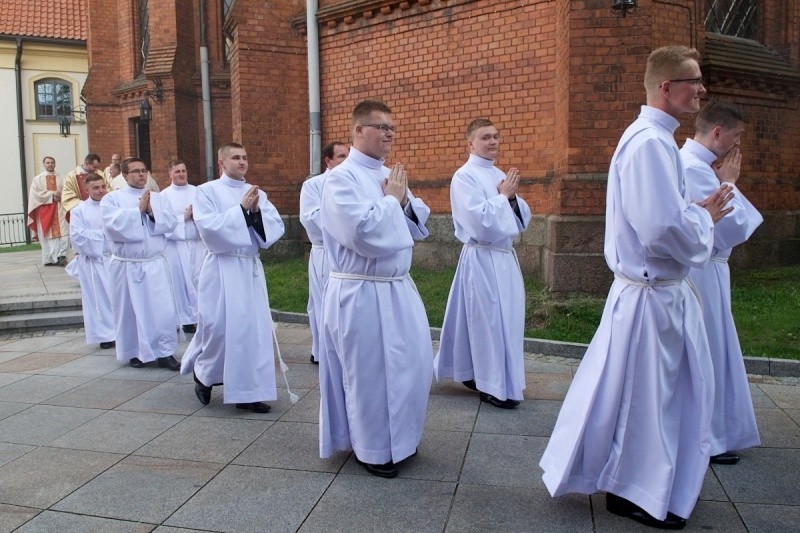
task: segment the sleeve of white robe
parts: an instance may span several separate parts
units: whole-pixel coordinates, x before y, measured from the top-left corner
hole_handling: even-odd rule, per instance
[[[620,183],[623,212],[646,252],[654,257],[671,258],[685,266],[701,268],[708,262],[713,241],[713,221],[708,211],[694,203],[688,204],[678,189],[678,177],[676,164],[682,164],[676,149],[674,155],[677,161],[670,157],[671,149],[659,139],[651,137],[646,139],[625,158],[617,174],[625,179]]]
[[[413,240],[424,240],[429,234],[426,225],[427,220],[430,214],[430,209],[421,199],[417,198],[407,188],[407,197],[410,207],[416,218],[416,222],[407,216],[405,217],[407,226],[411,235]]]
[[[120,242],[141,242],[145,239],[141,227],[144,223],[143,218],[148,218],[136,207],[125,208],[119,206],[117,202],[114,194],[108,194],[101,201],[102,217],[104,230],[107,236],[111,241]]]
[[[88,257],[97,258],[101,256],[103,249],[105,237],[102,228],[91,229],[86,226],[83,209],[74,209],[71,216],[70,227],[70,241],[73,249],[76,253],[84,255]]]
[[[748,239],[763,220],[762,216],[735,185],[733,189],[734,197],[728,205],[734,209],[714,226],[714,247],[719,250],[726,250],[744,242]],[[692,199],[705,199],[721,185],[711,166],[707,165],[703,168],[700,163],[685,165],[687,189]]]
[[[178,223],[178,219],[167,199],[159,193],[150,192],[150,205],[154,221],[148,216],[145,219],[151,235],[164,235],[175,230]]]
[[[321,215],[321,183],[314,178],[310,178],[301,186],[299,220],[305,229],[309,239],[313,242],[322,242]]]
[[[259,208],[266,239],[263,241],[257,231],[252,230],[260,247],[265,249],[270,247],[282,236],[285,230],[284,225],[279,213],[273,204],[268,201],[266,193],[259,189]]]
[[[333,172],[328,177],[323,188],[322,201],[322,211],[325,230],[340,244],[366,258],[379,258],[412,247],[413,243],[410,227],[413,223],[405,214],[397,199],[392,196],[384,196],[376,200],[362,200],[357,193],[359,186],[349,174]],[[418,221],[420,213],[426,221],[424,202],[419,208]]]
[[[517,196],[517,203],[522,217],[521,221],[514,211],[507,197],[499,193],[489,198],[485,197],[484,191],[476,176],[460,169],[455,175],[451,183],[451,203],[453,216],[473,240],[481,242],[496,242],[510,237],[514,237],[527,227],[531,217],[530,209],[527,204],[521,197]]]

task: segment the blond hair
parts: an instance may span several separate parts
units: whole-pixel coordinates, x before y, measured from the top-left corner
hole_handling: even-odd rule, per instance
[[[657,89],[663,81],[668,80],[681,70],[687,61],[692,60],[699,62],[700,56],[699,52],[695,49],[680,45],[672,45],[659,48],[653,51],[648,57],[644,80],[645,89],[649,92]]]

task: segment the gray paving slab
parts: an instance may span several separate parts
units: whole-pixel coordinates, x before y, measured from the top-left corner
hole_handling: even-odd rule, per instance
[[[555,424],[562,402],[551,400],[543,400],[539,401],[523,401],[514,409],[500,409],[482,402],[475,426],[475,432],[482,433],[513,434],[549,437]]]
[[[517,488],[477,485],[461,483],[458,487],[445,531],[449,533],[483,533],[489,531],[518,532],[531,531],[563,532],[567,533],[594,532],[589,496],[571,495],[553,499],[546,490],[530,490]]]
[[[32,404],[16,402],[10,402],[0,401],[0,420],[4,419],[14,414],[30,407]]]
[[[457,484],[451,483],[398,478],[389,480],[368,476],[339,475],[300,528],[301,533],[340,531],[379,532],[442,532]]]
[[[284,344],[293,345],[309,345],[311,340],[311,335],[310,330],[306,325],[284,324],[277,331],[277,337],[282,349]]]
[[[89,377],[94,378],[104,376],[121,368],[128,365],[116,360],[114,356],[106,354],[107,355],[89,355],[83,356],[62,365],[45,370],[39,373],[47,375],[76,376]]]
[[[756,409],[756,417],[759,431],[761,438],[761,445],[765,447],[800,448],[800,428],[789,415],[782,410],[778,409]]]
[[[425,423],[426,430],[465,431],[469,432],[473,430],[480,406],[480,400],[474,392],[472,394],[459,396],[430,395],[428,403],[427,415]]]
[[[185,418],[183,415],[175,415],[121,411],[107,411],[100,416],[89,421],[77,428],[49,442],[47,446],[126,454],[130,454]]]
[[[82,377],[71,377],[36,375],[28,375],[23,379],[19,380],[0,388],[0,401],[9,401],[29,403],[39,403],[76,387],[88,381],[90,378]]]
[[[469,442],[469,433],[463,432],[428,430],[424,434],[416,455],[406,460],[401,463],[399,476],[405,478],[438,481],[457,481],[459,476]],[[368,475],[361,465],[355,464],[355,458],[351,457],[349,466],[356,469],[359,474]]]
[[[800,424],[800,409],[786,409],[785,411],[788,416],[790,416],[795,423]]]
[[[26,507],[10,505],[0,503],[0,532],[9,532],[13,531],[17,528],[33,518],[41,511],[37,509]]]
[[[0,363],[4,363],[25,355],[30,352],[22,351],[4,351],[1,345],[0,347]]]
[[[793,505],[800,505],[800,491],[798,491],[798,472],[800,472],[800,455],[796,449],[765,448],[761,447],[740,451],[741,460],[735,466],[711,465],[732,503],[755,503]]]
[[[277,532],[296,531],[330,484],[334,476],[328,473],[229,465],[167,520],[164,525],[217,531],[244,532]],[[334,527],[325,531],[336,531]]]
[[[800,409],[800,387],[795,386],[772,384],[759,384],[759,386],[779,407],[787,409]]]
[[[50,335],[46,336],[31,336],[9,341],[2,346],[3,351],[19,351],[29,353],[42,351],[64,343],[71,339],[70,337],[61,335]]]
[[[120,460],[123,456],[116,454],[101,453],[44,447],[40,447],[1,467],[0,468],[0,503],[20,505],[42,509],[48,508]]]
[[[104,355],[114,357],[115,353],[114,349],[109,349],[101,350],[98,344],[87,344],[84,336],[82,333],[71,338],[67,337],[65,341],[60,344],[41,350],[44,352],[54,352],[66,354],[89,355]]]
[[[545,489],[541,478],[542,472],[538,464],[547,442],[548,438],[515,435],[477,434],[472,435],[460,479],[464,483]]]
[[[198,490],[217,474],[222,465],[160,458],[130,456],[90,481],[53,506],[54,510],[111,518],[160,524],[170,516]]]
[[[337,473],[348,458],[349,453],[340,452],[327,459],[320,459],[319,454],[318,425],[311,423],[289,422],[278,421],[273,424],[256,440],[233,461],[234,464],[311,471]]]
[[[292,407],[281,416],[280,420],[290,422],[304,422],[317,424],[319,421],[319,407],[320,397],[319,390],[310,390],[307,394],[303,395],[297,403],[291,406]]]
[[[278,388],[278,399],[265,401],[271,408],[270,412],[266,413],[254,413],[248,410],[242,410],[235,408],[235,404],[224,404],[221,392],[225,387],[214,387],[211,394],[219,396],[212,396],[212,402],[207,406],[202,409],[195,412],[193,416],[204,417],[227,417],[246,418],[258,420],[277,420],[283,417],[293,406],[288,395],[285,388]],[[292,392],[298,395],[300,400],[310,391],[306,389],[292,389]],[[196,405],[200,405],[194,393],[192,384],[192,396]]]
[[[570,363],[559,361],[552,361],[550,357],[540,355],[526,354],[524,367],[526,373],[552,373],[572,375],[578,362]]]
[[[155,366],[152,363],[142,368],[133,368],[126,364],[121,363],[121,367],[103,376],[109,379],[138,380],[162,382],[166,382],[177,376],[177,372],[168,369]]]
[[[63,364],[78,358],[80,356],[75,354],[55,353],[33,352],[0,364],[0,372],[23,373],[38,373]]]
[[[736,507],[750,533],[796,533],[800,522],[800,508],[793,506],[738,503]]]
[[[562,373],[528,372],[526,375],[526,388],[524,392],[524,398],[527,400],[557,400],[562,401],[566,395],[572,380],[572,376],[568,374]]]
[[[729,501],[728,497],[725,491],[715,473],[714,469],[708,468],[705,475],[699,499],[709,501]]]
[[[117,410],[172,414],[189,415],[204,407],[198,401],[192,384],[160,383],[155,387],[118,406]],[[152,369],[143,368],[136,370],[145,372]],[[112,377],[114,373],[107,375]]]
[[[88,382],[71,390],[42,402],[51,405],[56,405],[103,409],[112,409],[157,386],[156,382],[108,379],[99,378]]]
[[[4,465],[14,460],[35,449],[35,446],[0,442],[0,466]]]
[[[29,374],[5,373],[0,373],[0,391],[2,391],[2,388],[10,384],[21,380],[29,377]]]
[[[21,444],[42,445],[80,426],[90,420],[103,414],[103,410],[56,406],[34,405],[27,409],[10,416],[0,421],[0,441]]]
[[[201,417],[187,417],[140,448],[134,453],[138,455],[227,464],[243,451],[267,429],[273,422],[242,419],[217,419]]]
[[[157,525],[130,521],[117,520],[53,511],[44,511],[16,531],[20,533],[77,533],[92,532],[115,533],[150,533]]]
[[[301,389],[313,389],[319,387],[319,369],[318,365],[314,365],[307,361],[301,364],[297,363],[286,363],[289,369],[287,372],[287,378],[292,389],[296,388]],[[280,373],[280,369],[276,367],[276,377],[279,383],[283,384],[283,379]]]

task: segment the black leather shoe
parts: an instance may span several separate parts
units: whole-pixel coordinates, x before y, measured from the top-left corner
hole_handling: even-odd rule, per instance
[[[103,349],[107,349],[114,348],[115,346],[115,341],[110,341],[108,342],[101,342],[100,344],[100,348]]]
[[[256,413],[268,413],[271,409],[269,405],[265,403],[261,402],[253,402],[251,403],[237,403],[236,406],[237,409],[250,410]]]
[[[314,364],[318,365],[320,363],[316,360],[315,360],[313,355],[311,355],[310,357],[310,361],[313,365]]]
[[[625,499],[608,492],[606,495],[606,509],[613,514],[634,520],[646,526],[660,529],[677,530],[683,529],[686,524],[686,520],[668,511],[667,516],[664,520],[658,520],[633,503]]]
[[[733,465],[737,464],[740,459],[738,455],[730,452],[726,452],[721,454],[712,456],[710,458],[710,464],[729,465]]]
[[[193,372],[193,376],[195,383],[195,393],[201,404],[206,405],[210,404],[212,390],[212,386],[207,386],[200,382]]]
[[[506,409],[512,409],[518,406],[520,402],[515,400],[509,399],[505,400],[501,400],[487,393],[481,392],[480,395],[480,400],[496,407]]]
[[[180,370],[182,364],[172,356],[168,356],[166,357],[158,358],[157,361],[159,367],[168,368],[169,370],[176,371]]]
[[[463,385],[469,389],[477,392],[477,388],[476,383],[474,379],[470,380],[469,380],[462,382]]]
[[[182,326],[184,333],[192,334],[196,333],[196,325],[194,324],[187,324]]]
[[[129,366],[133,367],[134,368],[141,368],[145,365],[142,361],[137,358],[132,358],[129,362]]]
[[[364,467],[367,472],[375,476],[385,478],[393,478],[397,476],[399,472],[395,464],[391,461],[384,464],[371,464],[360,461],[356,455],[356,462],[360,465]]]

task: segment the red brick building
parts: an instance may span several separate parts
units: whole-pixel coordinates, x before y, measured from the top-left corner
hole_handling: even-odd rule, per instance
[[[534,209],[536,219],[517,246],[524,271],[544,278],[555,292],[604,291],[611,279],[602,256],[605,183],[609,161],[621,132],[634,119],[645,98],[642,81],[647,54],[657,46],[679,43],[699,48],[708,94],[732,100],[744,106],[751,119],[743,140],[744,166],[740,186],[767,219],[752,241],[734,254],[733,262],[741,266],[800,263],[800,0],[710,2],[706,0],[638,0],[638,9],[624,17],[612,12],[610,0],[322,0],[319,11],[322,141],[347,140],[350,110],[365,97],[381,98],[393,108],[398,134],[391,161],[402,161],[410,171],[412,187],[434,210],[429,242],[418,247],[417,260],[433,264],[455,264],[458,252],[449,218],[449,179],[467,155],[462,133],[472,117],[488,116],[498,125],[503,138],[499,167],[519,166],[523,176],[522,194]],[[176,155],[187,161],[195,182],[205,180],[199,54],[201,23],[196,0],[88,0],[90,73],[83,93],[89,103],[90,147],[107,157],[114,151],[148,156],[163,186],[166,161]],[[297,215],[299,189],[308,172],[309,132],[304,2],[300,0],[226,0],[206,2],[205,34],[209,46],[214,147],[232,138],[246,145],[251,162],[250,178],[259,181],[283,215]],[[153,120],[145,126],[139,118],[141,102],[149,92]],[[679,143],[692,132],[689,116],[677,134]],[[289,224],[289,239],[299,239],[298,224]],[[723,7],[735,15],[726,19]]]

